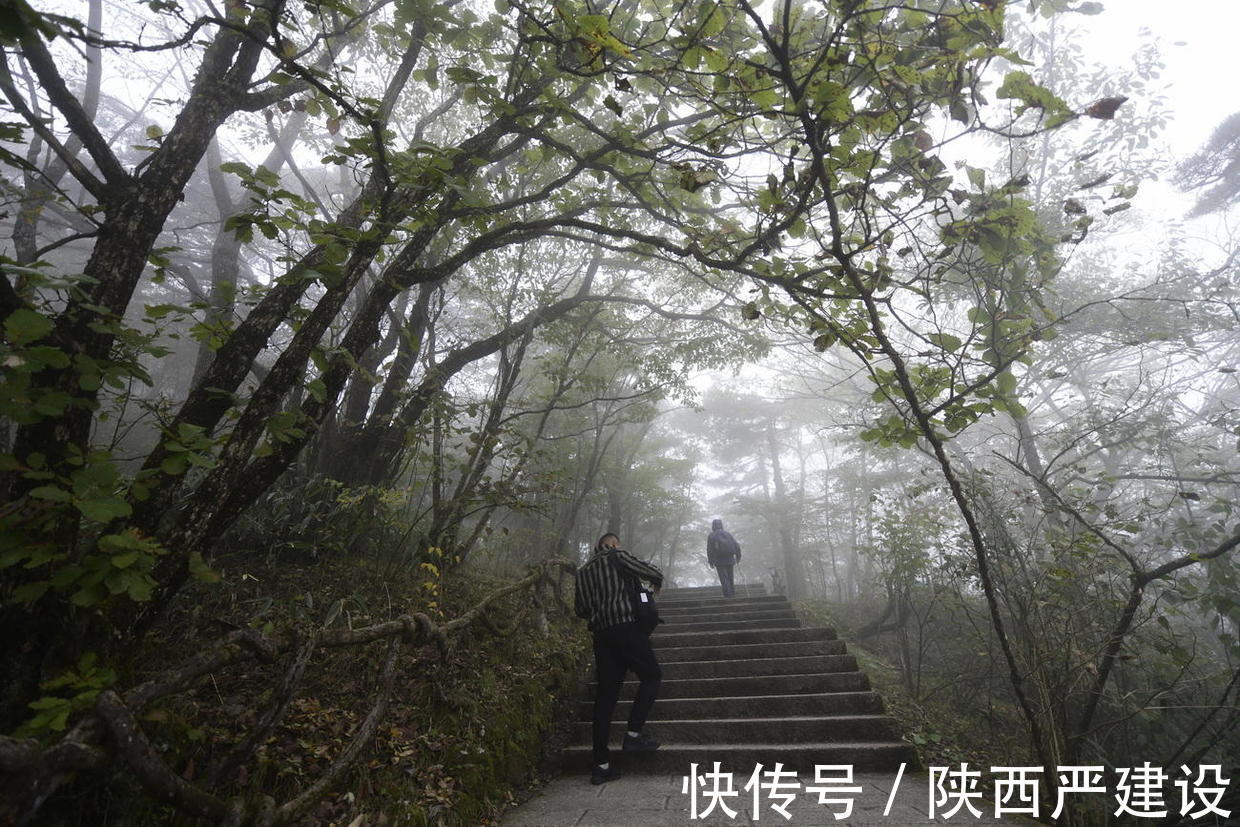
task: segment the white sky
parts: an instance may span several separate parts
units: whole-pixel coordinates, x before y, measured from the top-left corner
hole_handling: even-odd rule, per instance
[[[1086,41],[1087,48],[1095,59],[1110,65],[1126,63],[1139,44],[1138,32],[1143,28],[1152,29],[1160,43],[1165,68],[1162,79],[1169,85],[1168,99],[1174,113],[1163,137],[1175,156],[1183,157],[1198,148],[1222,119],[1240,109],[1240,84],[1235,81],[1234,67],[1240,27],[1240,0],[1103,0],[1105,12],[1091,17],[1072,14],[1091,35]]]
[[[1102,0],[1105,10],[1097,16],[1066,14],[1060,19],[1085,31],[1084,43],[1089,59],[1113,68],[1131,64],[1132,57],[1142,41],[1140,31],[1147,28],[1154,33],[1165,68],[1153,88],[1164,93],[1171,115],[1156,142],[1165,147],[1173,164],[1200,149],[1223,118],[1240,111],[1240,83],[1236,82],[1233,69],[1240,28],[1240,0]],[[1142,219],[1116,237],[1117,244],[1129,245],[1130,258],[1156,260],[1169,222],[1183,222],[1193,248],[1208,261],[1220,261],[1231,246],[1231,232],[1226,215],[1214,215],[1183,221],[1196,197],[1178,191],[1169,181],[1143,182],[1134,213]],[[1138,99],[1127,106],[1141,106]]]

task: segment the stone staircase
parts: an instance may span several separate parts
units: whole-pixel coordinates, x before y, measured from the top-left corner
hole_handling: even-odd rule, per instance
[[[810,780],[817,764],[851,764],[857,772],[895,770],[901,762],[915,763],[915,752],[901,740],[892,721],[883,714],[883,702],[832,629],[802,627],[785,596],[766,595],[764,587],[737,585],[735,598],[722,599],[719,587],[667,589],[658,598],[662,623],[652,637],[663,671],[662,687],[645,730],[663,744],[657,752],[628,756],[618,750],[637,683],[630,674],[613,718],[612,746],[623,772],[665,772],[686,775],[692,762],[709,769],[718,760],[726,771],[749,774],[758,762],[773,770],[776,761]],[[587,700],[579,704],[574,745],[566,750],[565,766],[578,770],[589,766],[593,685],[591,681]]]

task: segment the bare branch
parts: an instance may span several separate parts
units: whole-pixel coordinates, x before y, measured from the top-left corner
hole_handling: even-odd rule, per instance
[[[13,83],[8,63],[6,50],[0,48],[0,89],[14,109],[47,144],[88,192],[98,199],[102,199],[107,186],[101,181],[66,148],[38,115],[31,110]]]
[[[63,114],[70,129],[78,138],[102,174],[107,185],[115,187],[125,185],[132,178],[117,158],[81,103],[69,90],[56,65],[55,60],[38,34],[28,34],[21,40],[21,52],[34,71],[53,106]],[[77,178],[82,169],[80,165],[61,155]],[[91,175],[86,179],[79,178],[88,189],[98,181]]]

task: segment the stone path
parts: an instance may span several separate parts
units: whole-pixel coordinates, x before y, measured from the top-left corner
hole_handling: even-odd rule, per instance
[[[816,794],[800,791],[786,808],[789,818],[771,808],[770,796],[763,795],[755,812],[751,794],[743,790],[747,778],[738,777],[734,786],[739,795],[724,801],[737,816],[729,817],[717,808],[707,818],[699,817],[709,803],[699,798],[698,818],[693,818],[690,796],[682,792],[685,778],[671,775],[632,774],[601,786],[591,786],[587,775],[576,773],[562,776],[549,783],[538,795],[510,813],[502,822],[504,827],[566,827],[572,825],[599,827],[626,827],[645,824],[651,827],[673,827],[697,825],[789,825],[793,827],[895,827],[899,825],[954,824],[1034,824],[1032,820],[1022,816],[994,817],[994,802],[986,799],[974,800],[974,808],[984,814],[979,819],[963,808],[951,818],[929,817],[929,784],[925,774],[911,772],[903,776],[889,808],[889,797],[896,779],[895,773],[861,773],[854,775],[854,785],[862,787],[862,792],[854,796],[850,816],[840,821],[833,817],[844,810],[841,804],[821,805]],[[803,785],[813,779],[801,778]]]
[[[962,807],[955,820],[931,819],[928,777],[914,770],[915,754],[883,712],[882,702],[832,629],[802,627],[786,598],[738,585],[736,598],[723,599],[718,588],[665,590],[659,598],[661,615],[666,621],[653,636],[665,677],[646,731],[663,743],[657,752],[633,756],[612,750],[624,778],[596,787],[588,783],[591,701],[583,699],[578,709],[575,744],[564,752],[565,773],[504,819],[505,827],[555,827],[559,825],[667,825],[714,824],[869,825],[995,823],[1028,823],[1020,820],[995,820],[993,803],[979,798],[972,803],[988,818],[978,818]],[[803,789],[815,785],[815,768],[821,765],[847,765],[854,774],[852,784],[861,791],[823,794],[835,802],[820,803],[818,793]],[[799,785],[780,789],[793,795],[790,804],[760,787],[756,808],[752,790],[744,789],[759,763],[769,772],[778,764],[797,775],[784,778]],[[701,778],[719,761],[737,795],[720,798],[736,815],[728,815],[705,790],[729,787],[722,779],[689,785],[692,764]],[[631,702],[622,699],[613,718],[613,745],[618,745]],[[850,815],[841,821],[833,815],[845,811],[840,799],[853,801]],[[631,698],[636,684],[630,680],[621,698]],[[780,803],[789,817],[771,807]]]

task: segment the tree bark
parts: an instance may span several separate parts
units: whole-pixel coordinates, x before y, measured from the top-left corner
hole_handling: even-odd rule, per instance
[[[104,216],[93,250],[82,271],[86,279],[86,301],[72,302],[55,322],[54,341],[79,362],[83,358],[106,364],[115,336],[110,323],[123,315],[146,267],[147,258],[221,122],[236,109],[249,84],[271,28],[280,0],[268,0],[254,12],[245,30],[221,29],[207,49],[186,103],[159,148],[149,156],[140,175],[126,171],[96,129],[80,102],[69,92],[40,36],[32,33],[22,38],[22,50],[50,97],[100,169],[103,182],[90,176],[82,183],[99,196]],[[38,387],[66,393],[73,401],[65,415],[23,426],[18,433],[14,451],[23,462],[36,453],[53,459],[53,467],[59,468],[66,451],[86,453],[97,391],[81,388],[75,367],[38,373]],[[32,486],[18,479],[17,494]]]

